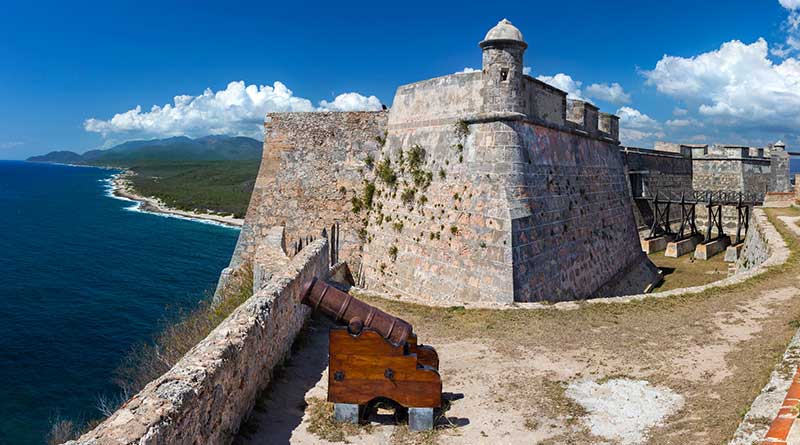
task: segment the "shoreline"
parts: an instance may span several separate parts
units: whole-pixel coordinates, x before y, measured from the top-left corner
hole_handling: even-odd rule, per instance
[[[244,220],[230,216],[194,212],[181,210],[169,207],[158,199],[153,197],[146,197],[136,193],[131,184],[129,178],[135,173],[121,168],[122,172],[113,175],[109,178],[110,190],[110,194],[116,198],[136,202],[137,204],[135,210],[153,214],[191,220],[198,222],[211,223],[228,227],[239,229],[243,226]]]

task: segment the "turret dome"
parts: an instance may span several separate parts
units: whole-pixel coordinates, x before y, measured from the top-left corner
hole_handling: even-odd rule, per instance
[[[483,42],[481,42],[482,45],[491,41],[495,41],[499,40],[504,41],[516,41],[525,44],[522,34],[509,20],[503,18],[498,24],[488,31]]]

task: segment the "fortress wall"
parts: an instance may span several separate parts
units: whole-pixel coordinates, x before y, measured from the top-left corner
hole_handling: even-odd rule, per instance
[[[481,72],[476,72],[455,74],[436,78],[401,86],[397,90],[389,117],[389,126],[395,128],[414,126],[441,125],[448,125],[463,116],[480,112],[483,104],[483,99],[481,95]]]
[[[562,300],[590,297],[602,289],[612,293],[640,293],[654,278],[655,271],[640,250],[623,162],[617,145],[571,132],[538,125],[532,122],[495,120],[490,122],[475,121],[469,127],[469,135],[461,141],[453,130],[455,120],[445,125],[410,128],[390,126],[388,141],[383,153],[397,167],[398,154],[418,145],[426,150],[424,170],[434,173],[431,185],[424,191],[425,201],[421,204],[419,190],[412,202],[403,202],[402,194],[413,185],[407,173],[401,174],[396,191],[380,184],[380,211],[371,215],[364,257],[365,286],[416,298],[440,302],[487,301],[496,302]],[[615,287],[604,286],[612,278],[623,284]]]
[[[169,371],[149,384],[97,427],[69,445],[119,444],[218,444],[229,443],[253,407],[258,393],[266,388],[271,380],[273,370],[285,359],[296,336],[306,319],[310,309],[300,303],[303,287],[312,277],[327,277],[329,260],[328,240],[321,239],[312,243],[291,259],[286,258],[284,267],[272,269],[271,279],[259,286],[255,294],[238,308],[203,340],[193,348]],[[273,237],[263,240],[265,250],[280,250],[280,241]]]
[[[435,302],[491,301],[513,302],[510,214],[502,175],[508,172],[510,164],[496,161],[507,157],[503,149],[475,150],[475,141],[481,132],[471,126],[470,135],[461,140],[455,133],[455,120],[444,124],[424,127],[391,129],[382,157],[391,159],[399,178],[396,190],[377,180],[380,197],[371,217],[364,252],[364,286]],[[418,188],[412,203],[405,203],[402,198],[404,191],[415,188],[409,171],[400,172],[398,160],[400,149],[407,153],[416,144],[426,151],[423,171],[431,173],[431,185],[424,190]],[[390,254],[396,248],[396,258]]]
[[[692,192],[692,159],[673,152],[659,151],[630,148],[625,148],[622,152],[623,159],[628,173],[633,196],[649,196],[657,193],[678,195]],[[652,210],[648,202],[634,199],[633,206],[637,226],[649,226],[653,220]]]
[[[633,214],[628,181],[622,156],[617,145],[592,138],[524,122],[514,124],[524,156],[523,163],[516,166],[519,176],[513,178],[508,191],[512,204],[514,286],[517,301],[562,301],[596,296],[601,288],[614,294],[641,293],[655,278],[655,270],[642,253]],[[612,280],[617,286],[606,286]],[[637,278],[627,279],[632,272]]]
[[[277,225],[285,226],[287,240],[290,245],[299,238],[309,235],[318,236],[323,229],[338,221],[341,225],[340,258],[355,264],[359,263],[362,240],[359,235],[362,224],[359,216],[352,212],[351,199],[363,190],[363,181],[367,170],[365,159],[370,155],[377,158],[381,143],[375,138],[385,136],[388,112],[313,112],[309,113],[271,113],[268,117],[262,161],[243,227],[231,263],[232,269],[254,257],[256,238],[267,236],[270,228]]]
[[[566,124],[567,103],[566,93],[529,76],[525,76],[522,85],[523,89],[522,93],[525,97],[526,114],[534,118],[554,125],[563,126]]]

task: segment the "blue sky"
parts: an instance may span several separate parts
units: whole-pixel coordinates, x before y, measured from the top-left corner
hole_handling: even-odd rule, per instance
[[[764,144],[783,137],[791,149],[800,145],[800,0],[642,2],[638,1],[462,2],[237,2],[13,2],[4,4],[0,22],[0,159],[16,159],[56,149],[83,151],[128,140],[183,134],[233,133],[257,136],[264,111],[274,110],[353,109],[390,105],[398,85],[480,66],[479,42],[487,30],[505,16],[519,27],[529,45],[525,61],[532,74],[621,115],[624,143],[649,147],[654,140]]]

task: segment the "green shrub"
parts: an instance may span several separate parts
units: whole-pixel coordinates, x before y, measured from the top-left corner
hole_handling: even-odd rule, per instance
[[[392,261],[396,261],[398,253],[398,249],[395,245],[391,245],[388,251],[388,253],[389,255],[392,260]]]
[[[397,176],[392,168],[390,159],[385,159],[378,163],[376,170],[377,177],[385,184],[392,187],[396,186],[397,180]]]

